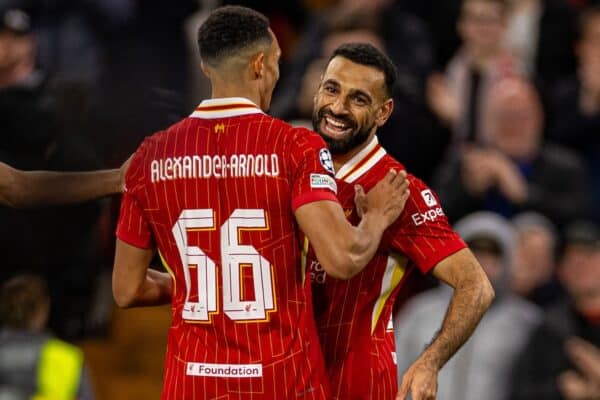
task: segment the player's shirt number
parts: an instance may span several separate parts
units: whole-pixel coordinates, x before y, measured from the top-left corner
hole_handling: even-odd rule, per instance
[[[223,311],[232,321],[263,321],[267,319],[268,311],[274,310],[273,279],[271,265],[253,246],[240,244],[238,230],[264,230],[268,229],[265,211],[261,209],[236,209],[221,227],[220,238],[222,274],[222,289]],[[215,230],[214,214],[212,209],[191,209],[183,211],[172,229],[182,263],[186,289],[186,294],[182,318],[191,321],[210,321],[210,315],[218,312],[217,266],[199,247],[188,244],[187,231]],[[254,301],[242,300],[242,268],[251,268],[252,279],[254,288]],[[192,279],[196,280],[198,291],[197,297],[192,295]]]

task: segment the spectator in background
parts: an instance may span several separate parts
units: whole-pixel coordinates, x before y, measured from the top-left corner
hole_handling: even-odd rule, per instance
[[[511,294],[509,285],[510,273],[515,241],[515,232],[510,223],[500,216],[487,212],[480,212],[468,216],[455,225],[455,229],[467,243],[480,262],[494,287],[496,298],[471,337],[439,373],[437,400],[503,400],[507,394],[510,371],[515,359],[521,351],[531,330],[539,320],[539,311],[536,306]],[[439,329],[452,294],[452,289],[445,285],[441,287],[422,293],[411,299],[396,317],[394,322],[396,342],[397,363],[400,376],[427,344],[430,337]]]
[[[89,400],[94,398],[92,388],[84,364],[82,351],[74,346],[57,339],[47,332],[47,324],[50,305],[50,300],[43,279],[33,275],[20,275],[4,283],[0,290],[0,315],[2,326],[0,333],[0,398],[8,400],[27,400],[32,398],[60,400]]]
[[[517,231],[517,239],[515,263],[512,270],[511,285],[513,291],[536,304],[543,307],[556,301],[562,292],[555,278],[555,260],[558,236],[553,223],[547,217],[535,212],[524,212],[514,217],[512,221]]]
[[[580,37],[577,43],[576,52],[578,63],[578,69],[576,75],[558,84],[554,90],[551,99],[549,135],[552,140],[565,145],[575,150],[584,157],[588,169],[592,176],[595,211],[595,219],[600,222],[600,134],[600,70],[600,5],[585,9],[580,19]]]
[[[516,78],[506,78],[494,86],[490,92],[485,112],[486,123],[490,132],[489,147],[470,146],[456,152],[445,165],[440,168],[436,188],[449,218],[453,221],[471,212],[482,209],[496,212],[508,217],[525,210],[538,211],[559,226],[577,217],[586,217],[591,214],[590,183],[582,162],[576,155],[558,146],[544,145],[542,141],[542,130],[543,110],[535,88],[529,82]]]
[[[47,91],[47,81],[45,75],[36,68],[36,53],[37,43],[32,33],[30,18],[28,14],[18,9],[9,9],[0,12],[0,123],[3,139],[0,145],[0,158],[19,168],[38,168],[44,165],[39,161],[46,157],[57,134],[56,123],[53,119],[51,106],[55,101]]]
[[[82,171],[99,169],[100,165],[93,149],[85,139],[81,129],[73,129],[76,123],[70,124],[74,119],[81,118],[85,120],[85,114],[78,108],[67,107],[65,86],[59,85],[42,71],[36,68],[37,43],[29,15],[22,10],[11,9],[0,12],[0,123],[3,139],[0,143],[0,160],[22,170]],[[50,325],[60,334],[72,338],[81,334],[83,330],[98,267],[96,248],[97,244],[96,225],[100,211],[100,204],[93,202],[70,207],[61,207],[31,211],[19,211],[0,207],[0,225],[11,227],[0,231],[0,252],[8,265],[0,273],[0,280],[24,270],[33,270],[46,277],[56,306],[52,312]],[[62,271],[58,275],[52,271]]]
[[[573,73],[575,66],[573,47],[576,37],[576,15],[572,8],[562,0],[509,0],[510,6],[508,17],[507,29],[504,38],[506,47],[512,51],[516,58],[520,60],[527,77],[535,82],[541,89],[545,89],[560,79]]]
[[[596,346],[600,344],[600,227],[588,221],[575,223],[568,226],[565,232],[565,245],[558,271],[558,276],[568,295],[563,300],[547,310],[542,323],[532,334],[524,351],[514,369],[514,376],[512,400],[529,400],[533,399],[556,400],[583,400],[589,397],[578,397],[577,389],[572,386],[572,376],[569,371],[575,367],[570,359],[568,346],[572,337],[577,336]]]
[[[502,78],[520,72],[520,66],[503,45],[508,10],[509,6],[505,0],[464,0],[457,26],[463,44],[448,65],[445,76],[434,74],[429,79],[427,87],[427,98],[432,111],[453,130],[454,142],[459,143],[469,142],[485,144],[489,142],[489,134],[483,120],[483,115],[492,85]]]

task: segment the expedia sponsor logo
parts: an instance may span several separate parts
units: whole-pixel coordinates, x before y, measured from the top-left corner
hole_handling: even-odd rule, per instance
[[[413,221],[416,226],[419,226],[425,223],[431,222],[435,222],[438,218],[445,215],[441,207],[436,207],[438,208],[428,210],[423,213],[418,212],[411,215]]]
[[[310,174],[310,188],[323,188],[331,190],[337,194],[337,185],[334,178],[330,176],[321,174]]]
[[[199,363],[187,362],[186,375],[191,376],[225,377],[247,378],[262,377],[262,364],[219,364]]]

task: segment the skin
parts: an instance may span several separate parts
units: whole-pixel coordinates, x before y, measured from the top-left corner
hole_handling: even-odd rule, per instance
[[[86,172],[23,171],[15,169],[4,163],[0,163],[0,204],[17,208],[27,208],[36,206],[77,203],[108,195],[122,192],[124,175],[129,164],[129,160],[124,163],[120,169]]]
[[[328,201],[319,201],[306,204],[295,210],[295,216],[298,224],[313,245],[318,259],[327,273],[340,279],[349,279],[364,268],[377,250],[383,232],[400,214],[408,197],[406,174],[390,171],[386,177],[367,195],[358,187],[357,195],[363,217],[358,227],[349,224],[339,203]],[[271,40],[270,46],[260,45],[252,51],[245,62],[239,62],[239,54],[222,62],[218,65],[202,64],[202,69],[212,83],[212,98],[235,97],[244,97],[259,105],[264,110],[269,109],[272,92],[279,77],[278,61],[281,53],[276,37],[270,30]],[[170,301],[171,285],[167,274],[150,277],[148,267],[154,250],[138,249],[117,239],[113,276],[113,294],[118,305],[122,307],[165,304]]]
[[[396,399],[405,399],[410,392],[413,400],[424,400],[435,399],[437,391],[437,377],[440,369],[470,336],[494,297],[494,291],[485,273],[479,263],[468,249],[464,249],[439,262],[433,269],[433,276],[454,288],[454,293],[441,328],[431,343],[405,373]],[[334,163],[338,168],[363,149],[381,126],[387,121],[393,109],[393,100],[386,94],[384,73],[375,68],[358,64],[339,56],[332,59],[325,71],[314,101],[314,127],[327,141],[348,142],[354,136],[366,131],[370,132],[364,142],[340,154],[334,154]]]
[[[577,369],[568,371],[561,374],[558,380],[558,385],[561,392],[565,399],[572,400],[587,400],[600,398],[600,349],[591,343],[577,337],[573,337],[566,343],[566,350],[569,357]]]

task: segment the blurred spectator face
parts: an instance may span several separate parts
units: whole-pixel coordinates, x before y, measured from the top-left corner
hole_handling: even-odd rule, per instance
[[[331,60],[326,69],[314,100],[313,121],[313,127],[327,142],[332,153],[337,154],[344,154],[365,142],[375,133],[377,126],[383,125],[387,119],[385,107],[389,107],[391,101],[387,98],[385,90],[385,77],[383,72],[375,68],[357,64],[343,57],[337,56]]]
[[[512,286],[514,291],[519,294],[525,296],[529,295],[532,291],[549,281],[553,275],[554,267],[554,245],[555,241],[552,233],[541,227],[526,227],[518,230],[518,237],[515,258],[515,264],[512,270]]]
[[[600,13],[595,12],[591,14],[584,20],[582,28],[582,35],[577,47],[577,54],[582,64],[589,64],[591,63],[600,64]]]
[[[478,238],[469,241],[469,247],[481,265],[486,274],[492,283],[495,285],[500,281],[504,268],[502,262],[500,246],[494,240],[486,238]]]
[[[5,29],[0,31],[0,74],[4,74],[11,71],[20,66],[27,63],[33,62],[34,47],[33,38],[29,35],[19,35]]]
[[[501,46],[506,25],[504,6],[498,2],[491,0],[464,0],[457,27],[464,44],[469,51],[479,55],[492,53],[498,50]]]
[[[600,293],[600,245],[594,245],[575,243],[566,245],[559,271],[559,277],[562,283],[569,294],[576,302],[585,300],[591,297],[597,297]]]
[[[508,78],[499,82],[491,89],[486,107],[486,121],[489,128],[492,145],[510,157],[519,160],[531,158],[536,155],[540,144],[542,129],[542,111],[540,101],[536,92],[531,84],[516,78]]]

